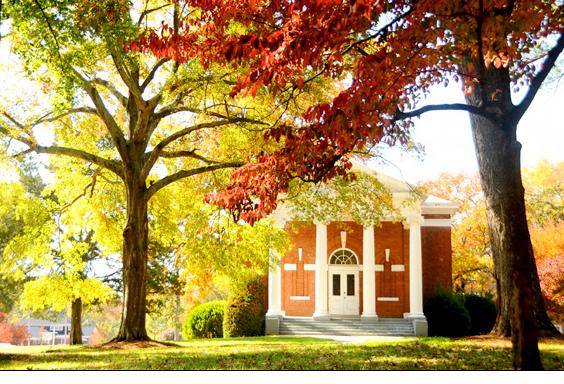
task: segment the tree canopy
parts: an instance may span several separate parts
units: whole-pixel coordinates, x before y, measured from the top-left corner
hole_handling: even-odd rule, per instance
[[[526,218],[520,168],[520,144],[517,140],[517,126],[564,48],[564,9],[558,0],[393,1],[365,0],[344,1],[278,0],[268,2],[223,0],[185,2],[199,10],[186,17],[178,32],[165,25],[162,32],[150,31],[134,43],[163,57],[173,57],[182,62],[200,54],[207,61],[250,66],[245,75],[235,86],[233,95],[243,90],[253,94],[264,87],[300,89],[312,79],[323,77],[338,79],[351,75],[340,93],[329,102],[323,102],[309,108],[300,121],[278,125],[267,132],[267,137],[283,143],[282,149],[260,155],[257,161],[233,172],[230,188],[209,197],[210,201],[233,210],[246,221],[253,222],[273,211],[277,205],[277,194],[286,192],[292,179],[299,178],[311,181],[326,181],[337,175],[346,175],[351,166],[347,154],[382,141],[390,143],[407,142],[414,117],[433,110],[460,110],[469,112],[480,173],[485,196],[496,272],[500,291],[503,325],[497,327],[501,334],[512,335],[515,368],[541,368],[536,332],[557,332],[545,314]],[[460,83],[467,103],[421,105],[432,87],[452,81]],[[540,40],[549,48],[539,56],[532,54]],[[514,103],[511,92],[524,88],[524,98]]]
[[[217,171],[241,166],[259,150],[271,146],[263,138],[262,131],[275,122],[283,111],[290,114],[304,110],[310,102],[306,91],[298,104],[293,97],[281,97],[274,101],[263,92],[252,98],[229,99],[228,95],[239,74],[238,70],[218,65],[203,65],[198,58],[180,64],[174,60],[149,57],[124,49],[127,41],[137,38],[145,27],[157,25],[162,18],[179,28],[179,21],[188,11],[184,8],[166,1],[144,1],[132,3],[110,0],[101,2],[92,1],[44,2],[28,1],[7,3],[3,10],[10,20],[10,42],[28,74],[38,85],[36,90],[54,102],[38,103],[35,97],[20,102],[4,98],[0,110],[0,133],[9,140],[8,153],[20,157],[32,152],[66,157],[52,162],[64,177],[57,181],[58,189],[70,191],[68,203],[91,195],[91,207],[76,208],[77,216],[87,214],[97,226],[95,235],[102,245],[121,243],[123,264],[125,305],[119,339],[146,339],[144,321],[146,302],[146,269],[148,261],[149,232],[155,230],[162,241],[168,246],[165,226],[177,225],[176,217],[165,218],[175,202],[168,202],[170,185],[177,182],[193,188],[194,195],[178,190],[185,197],[196,197],[220,189],[226,174]],[[310,87],[311,93],[321,97],[332,90],[317,83]],[[191,184],[185,181],[189,178],[198,179]]]
[[[528,55],[540,39],[559,33],[562,25],[562,9],[553,1],[472,1],[468,2],[436,1],[413,2],[409,1],[294,1],[280,0],[268,2],[219,0],[214,1],[190,1],[190,6],[201,9],[185,19],[178,33],[167,33],[151,30],[133,46],[142,46],[163,57],[173,57],[181,62],[200,55],[209,62],[249,64],[250,68],[233,89],[233,94],[241,91],[255,93],[264,86],[286,89],[300,89],[313,79],[323,76],[340,79],[350,74],[352,79],[333,100],[312,107],[305,113],[301,124],[282,124],[272,129],[267,136],[284,142],[283,149],[262,156],[256,164],[250,164],[234,173],[230,189],[210,199],[225,206],[242,212],[245,219],[251,221],[264,216],[276,208],[276,195],[287,190],[290,180],[295,177],[316,180],[326,180],[349,169],[350,165],[343,155],[379,141],[391,143],[407,142],[413,117],[432,110],[457,109],[488,117],[494,116],[486,107],[463,104],[427,105],[415,110],[434,85],[458,82],[469,95],[488,68],[505,68],[511,70],[511,81],[515,89],[531,84],[526,97],[515,107],[517,121],[527,108],[564,45],[564,39],[560,38],[541,67],[542,59]],[[260,198],[260,204],[252,204],[252,197]],[[205,25],[201,30],[193,25]],[[170,27],[166,25],[162,29],[166,32]]]

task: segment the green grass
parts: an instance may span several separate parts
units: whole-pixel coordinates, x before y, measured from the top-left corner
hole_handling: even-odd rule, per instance
[[[56,369],[107,370],[172,370],[176,369],[189,370],[366,370],[387,370],[391,369],[408,370],[453,370],[496,370],[511,369],[511,347],[509,341],[489,338],[473,338],[452,340],[443,338],[409,338],[393,341],[372,341],[361,343],[344,343],[312,338],[270,336],[266,337],[230,339],[196,340],[181,342],[174,346],[116,349],[104,347],[100,348],[87,346],[19,347],[0,349],[0,369],[20,370],[33,369],[52,370]],[[549,339],[539,344],[545,369],[564,370],[564,340]]]

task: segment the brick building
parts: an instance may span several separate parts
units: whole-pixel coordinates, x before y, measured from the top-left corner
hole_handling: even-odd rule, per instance
[[[411,188],[405,183],[363,167],[357,167],[363,172],[371,174],[376,177],[392,192],[394,204],[401,211],[402,221],[382,220],[381,225],[365,227],[352,221],[306,223],[293,221],[281,210],[276,214],[279,221],[287,230],[292,240],[292,248],[283,256],[279,267],[269,272],[268,281],[268,311],[266,317],[266,333],[277,335],[281,319],[291,317],[301,317],[324,321],[331,319],[358,319],[364,322],[377,322],[382,319],[393,318],[410,319],[417,335],[426,335],[427,324],[423,312],[423,301],[440,287],[450,289],[452,269],[451,254],[451,218],[457,206],[449,201],[432,196],[427,196],[405,208],[399,208],[405,200],[412,197]]]

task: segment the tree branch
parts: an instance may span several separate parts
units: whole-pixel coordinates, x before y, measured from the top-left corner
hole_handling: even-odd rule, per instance
[[[98,116],[98,112],[95,108],[85,107],[79,107],[77,108],[73,108],[52,117],[48,117],[54,114],[50,112],[41,117],[30,126],[36,126],[43,123],[56,121],[66,116],[76,113],[80,113],[93,114]]]
[[[61,213],[65,211],[66,209],[70,207],[80,199],[85,196],[86,196],[87,192],[88,189],[91,188],[91,197],[92,195],[95,187],[97,174],[99,173],[99,169],[98,168],[93,175],[93,180],[83,188],[83,192],[75,197],[75,198],[68,203],[61,207],[57,208],[56,209],[57,212]]]
[[[483,116],[489,118],[496,118],[493,114],[487,112],[483,108],[461,103],[455,103],[453,104],[448,104],[428,105],[412,111],[404,112],[398,111],[394,117],[394,121],[410,118],[417,117],[427,112],[433,111],[450,110],[455,110],[464,111],[475,114]]]
[[[147,201],[157,192],[161,189],[170,184],[178,180],[199,174],[204,173],[210,172],[221,169],[232,168],[237,168],[245,164],[242,162],[227,162],[193,169],[189,170],[183,170],[163,178],[152,184],[147,190],[145,196]]]
[[[115,66],[121,78],[127,87],[130,92],[133,96],[139,107],[142,107],[143,101],[141,91],[139,84],[135,81],[123,63],[123,61],[113,52],[111,52],[111,56]]]
[[[50,21],[49,22],[49,18],[44,9],[41,5],[38,0],[34,0],[34,2],[40,10],[43,17],[54,40],[55,44],[57,48],[57,55],[60,60],[61,58],[61,52],[60,54],[61,49],[56,35]]]
[[[265,126],[270,124],[260,120],[251,119],[243,117],[238,117],[234,118],[223,114],[211,111],[204,109],[194,108],[186,106],[181,106],[169,105],[164,107],[158,111],[154,114],[154,118],[159,120],[167,116],[182,112],[190,112],[196,114],[206,114],[213,117],[224,119],[232,120],[232,122],[244,122],[254,124],[265,125]]]
[[[177,158],[188,157],[196,159],[201,161],[207,164],[217,164],[221,162],[213,160],[212,160],[200,155],[196,154],[196,150],[184,150],[182,151],[162,151],[160,155],[160,157],[167,158]]]
[[[159,10],[163,8],[168,7],[172,5],[171,3],[167,3],[163,5],[155,7],[156,8],[147,9],[147,2],[145,5],[145,8],[141,13],[138,19],[137,24],[139,26],[140,26],[142,21],[147,15],[151,13]]]
[[[156,145],[154,149],[148,154],[147,160],[144,165],[141,173],[141,177],[146,178],[148,175],[151,169],[161,154],[161,153],[166,146],[176,140],[198,130],[203,129],[217,127],[233,123],[229,120],[222,120],[218,121],[198,124],[190,127],[185,128],[172,134],[164,139]]]
[[[25,129],[25,126],[21,123],[18,121],[8,113],[6,111],[2,111],[2,114],[15,125],[19,128],[23,130]]]
[[[354,42],[344,50],[341,54],[344,55],[357,46],[368,41],[378,37],[379,36],[385,36],[388,34],[389,30],[393,25],[401,20],[406,17],[414,11],[415,7],[411,7],[406,11],[399,15],[377,31],[377,32],[362,39],[358,40]]]
[[[61,155],[81,159],[104,168],[114,173],[118,176],[123,179],[124,177],[122,165],[117,161],[103,158],[85,151],[72,148],[56,146],[49,146],[31,145],[30,150],[39,153]]]
[[[532,80],[528,92],[518,106],[515,107],[514,123],[517,124],[529,107],[536,95],[542,84],[555,64],[558,57],[564,48],[564,33],[561,33],[556,45],[551,49],[542,65],[542,68]]]
[[[146,88],[154,78],[155,75],[159,68],[167,62],[171,60],[167,58],[163,58],[158,61],[153,67],[143,82],[140,87],[142,93],[144,92]]]
[[[94,78],[92,81],[93,83],[101,85],[110,91],[110,92],[120,103],[123,107],[127,108],[127,97],[117,90],[117,88],[110,82],[109,81],[98,78]]]
[[[32,151],[39,154],[41,153],[48,154],[62,155],[75,158],[78,158],[97,165],[112,172],[123,179],[124,177],[122,164],[117,161],[103,158],[85,151],[72,148],[57,146],[41,146],[36,143],[33,138],[26,138],[13,135],[9,130],[4,127],[0,126],[0,132],[11,138],[28,146],[28,149],[15,156],[20,156],[28,153]]]
[[[95,106],[99,116],[107,127],[117,149],[123,159],[127,159],[126,152],[126,141],[121,130],[112,116],[106,107],[104,102],[96,88],[75,69],[71,66],[71,71],[76,75],[81,82],[83,88],[89,96]]]

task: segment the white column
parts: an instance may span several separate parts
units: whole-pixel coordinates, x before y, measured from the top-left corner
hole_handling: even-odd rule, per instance
[[[314,319],[325,319],[329,318],[328,309],[328,301],[327,294],[328,296],[327,275],[328,271],[327,260],[327,226],[324,224],[316,222],[316,247],[315,245],[316,253],[315,286],[315,310],[313,316]]]
[[[363,236],[363,312],[361,316],[361,320],[366,321],[377,321],[376,306],[376,297],[375,293],[376,287],[375,260],[375,253],[374,230],[374,226],[364,227]]]
[[[283,315],[281,308],[281,270],[279,264],[269,270],[268,279],[268,302],[269,306],[266,315],[268,317],[279,317]]]
[[[407,222],[409,226],[409,277],[410,287],[409,291],[410,295],[410,312],[407,317],[413,318],[424,317],[423,310],[423,302],[422,269],[422,259],[421,236],[421,224],[423,220],[422,216],[418,213],[413,213],[407,216]]]

